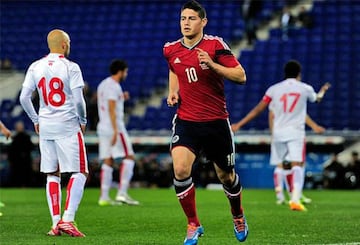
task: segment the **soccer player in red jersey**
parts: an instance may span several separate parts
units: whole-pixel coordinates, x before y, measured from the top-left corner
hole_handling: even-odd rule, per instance
[[[235,236],[240,241],[245,241],[248,233],[247,225],[241,203],[241,185],[239,176],[234,171],[235,150],[232,131],[229,123],[224,92],[224,78],[239,84],[244,84],[246,80],[245,71],[222,38],[204,34],[203,30],[207,23],[206,11],[197,1],[189,1],[182,6],[180,20],[180,26],[183,37],[177,41],[165,43],[163,51],[169,67],[169,90],[167,101],[169,106],[178,106],[176,115],[173,121],[173,132],[170,149],[173,161],[175,191],[188,221],[187,234],[184,244],[197,244],[198,239],[204,232],[198,217],[195,202],[195,189],[191,174],[193,164],[200,151],[214,164],[217,175],[229,200],[233,219]]]

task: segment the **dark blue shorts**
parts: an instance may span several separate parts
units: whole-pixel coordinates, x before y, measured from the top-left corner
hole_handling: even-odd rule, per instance
[[[187,121],[176,118],[173,123],[173,134],[170,146],[171,149],[177,146],[184,146],[188,148],[198,157],[203,155],[208,160],[215,163],[220,168],[230,173],[234,167],[235,160],[234,157],[235,148],[232,131],[228,120],[217,120],[209,122],[195,122]]]

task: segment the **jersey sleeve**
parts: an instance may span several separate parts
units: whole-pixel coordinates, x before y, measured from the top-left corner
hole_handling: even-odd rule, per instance
[[[222,38],[218,38],[216,39],[215,52],[215,61],[220,64],[227,67],[235,67],[239,65],[240,64],[236,57],[233,55],[228,45],[224,42]]]
[[[174,68],[173,68],[169,59],[170,59],[170,50],[169,43],[166,43],[163,48],[163,54],[167,62],[168,66],[168,68],[172,71],[174,71]]]
[[[72,63],[72,65],[70,68],[70,89],[72,90],[79,87],[84,87],[84,82],[83,78],[82,73],[78,64],[74,63]]]
[[[315,102],[317,100],[317,96],[316,92],[315,92],[313,87],[307,84],[306,83],[306,87],[308,96],[308,100],[311,102]]]
[[[271,87],[267,89],[262,99],[262,101],[268,104],[270,104],[272,100],[273,95],[272,94],[272,89]]]
[[[33,91],[36,89],[36,83],[33,78],[34,64],[31,64],[26,73],[24,81],[22,86],[28,88]]]

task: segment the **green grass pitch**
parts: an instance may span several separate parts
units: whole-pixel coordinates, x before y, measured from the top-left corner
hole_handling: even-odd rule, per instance
[[[13,189],[1,188],[0,193],[0,200],[7,205],[0,210],[3,214],[0,218],[0,244],[4,245],[11,244],[53,244],[60,245],[87,244],[162,245],[182,244],[186,231],[186,221],[173,189],[131,189],[130,194],[141,202],[141,206],[125,206],[99,207],[97,204],[99,189],[86,187],[83,199],[76,217],[79,229],[86,234],[86,238],[74,238],[64,235],[57,237],[49,237],[45,235],[51,225],[45,194],[45,189]],[[353,191],[307,190],[306,195],[313,199],[313,203],[308,206],[308,212],[300,212],[290,211],[287,205],[277,206],[275,202],[273,190],[243,189],[243,204],[249,227],[249,235],[245,244],[360,244],[360,191]],[[198,244],[209,245],[222,245],[239,244],[233,234],[232,222],[228,202],[223,192],[219,190],[210,190],[196,189],[198,214],[205,230],[205,236],[201,237]],[[65,197],[65,189],[63,189],[63,204]],[[111,193],[114,197],[115,190]]]

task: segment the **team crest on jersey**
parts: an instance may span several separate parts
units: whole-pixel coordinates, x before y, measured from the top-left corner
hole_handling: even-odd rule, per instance
[[[179,136],[178,135],[174,135],[172,139],[172,143],[175,143],[179,141]]]

